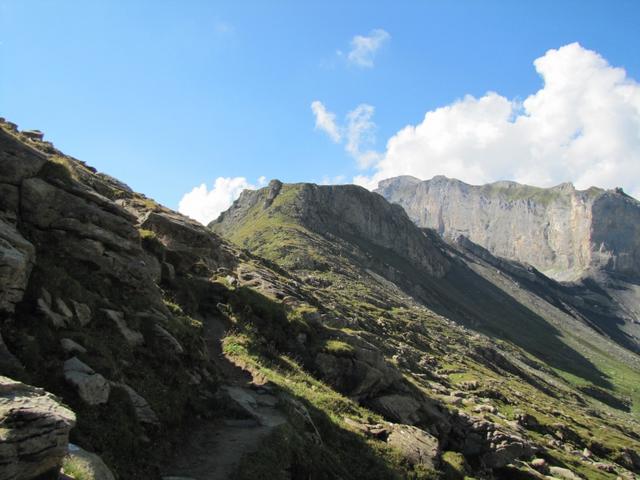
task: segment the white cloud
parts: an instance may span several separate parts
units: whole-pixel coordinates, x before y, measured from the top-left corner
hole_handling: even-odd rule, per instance
[[[360,104],[353,110],[347,114],[347,124],[346,128],[347,142],[344,148],[350,155],[356,159],[360,168],[368,168],[380,159],[380,154],[368,148],[375,143],[375,131],[376,127],[375,123],[371,120],[374,113],[374,107],[366,104]]]
[[[504,179],[542,186],[548,186],[571,180],[580,189],[594,185],[608,188],[622,186],[636,197],[640,196],[640,84],[628,77],[623,69],[611,67],[599,54],[574,43],[555,50],[550,50],[533,63],[543,81],[543,87],[522,102],[490,92],[479,98],[468,95],[452,104],[427,112],[421,123],[403,128],[388,141],[386,151],[375,165],[372,176],[357,178],[361,184],[371,185],[382,179],[404,174],[426,179],[442,174],[475,184]]]
[[[374,112],[374,107],[367,104],[360,104],[353,110],[347,113],[344,126],[339,125],[336,121],[336,115],[328,111],[320,101],[313,101],[311,107],[316,119],[316,128],[325,131],[337,144],[345,140],[345,150],[357,161],[360,168],[367,168],[379,161],[382,156],[371,148],[375,143],[375,132],[376,126],[372,119]]]
[[[179,212],[196,220],[205,225],[216,219],[220,213],[228,209],[231,205],[238,197],[243,190],[248,189],[255,189],[266,184],[266,178],[263,176],[258,179],[257,186],[248,183],[245,177],[218,177],[215,181],[210,191],[204,183],[194,188],[183,196],[179,203],[178,210]]]
[[[382,29],[375,29],[370,32],[368,36],[356,35],[351,41],[351,49],[347,55],[348,62],[360,67],[370,68],[374,66],[374,59],[377,52],[385,42],[391,38],[388,32]]]
[[[336,118],[335,114],[328,111],[326,109],[322,102],[316,100],[312,102],[311,107],[315,117],[315,128],[324,131],[336,143],[340,142],[342,137],[340,130],[336,123],[335,118]]]

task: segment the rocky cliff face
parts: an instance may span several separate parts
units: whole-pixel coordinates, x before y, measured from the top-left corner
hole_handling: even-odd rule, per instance
[[[640,202],[618,191],[606,191],[595,188],[580,192],[570,184],[563,184],[547,189],[532,187],[511,182],[498,182],[481,186],[473,186],[454,179],[439,176],[425,182],[412,177],[398,177],[382,181],[376,191],[392,202],[401,205],[416,224],[436,230],[445,237],[453,238],[463,235],[497,255],[531,264],[551,277],[562,280],[573,280],[592,270],[603,270],[635,277],[640,276]]]
[[[287,185],[284,192],[280,181],[273,180],[268,189],[257,191],[245,191],[229,210],[209,225],[215,230],[225,233],[227,224],[235,229],[238,221],[246,220],[248,213],[262,210],[269,212],[285,212],[291,219],[315,231],[368,242],[378,247],[391,251],[420,265],[433,276],[442,277],[448,269],[448,261],[424,234],[416,229],[405,212],[377,195],[372,195],[363,188],[351,185],[337,186],[320,186],[312,184]],[[284,202],[276,201],[280,193],[284,195]]]

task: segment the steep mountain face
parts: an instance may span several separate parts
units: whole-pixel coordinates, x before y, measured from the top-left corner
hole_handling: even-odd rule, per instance
[[[427,238],[415,228],[403,210],[386,202],[383,198],[371,195],[365,189],[355,186],[331,186],[321,187],[311,184],[302,184],[295,186],[287,186],[282,192],[283,186],[279,181],[275,180],[270,183],[265,199],[265,192],[247,190],[243,192],[233,208],[222,214],[218,220],[212,224],[217,231],[228,234],[233,237],[238,235],[225,227],[229,225],[233,230],[238,222],[248,225],[250,216],[260,215],[262,207],[270,218],[281,218],[290,224],[303,226],[311,230],[324,232],[329,235],[370,242],[377,247],[392,252],[421,266],[431,275],[438,277],[444,276],[448,268],[448,262]]]
[[[616,443],[608,435],[596,439],[602,421],[609,413],[622,422],[637,422],[639,396],[634,382],[640,379],[640,357],[619,345],[627,334],[620,330],[602,331],[597,322],[611,307],[611,300],[596,285],[562,285],[526,265],[498,257],[462,236],[457,243],[446,243],[436,233],[403,221],[394,225],[399,238],[424,237],[421,243],[444,266],[441,270],[415,260],[408,248],[392,248],[361,227],[362,222],[377,224],[387,214],[377,195],[352,186],[283,185],[275,182],[268,188],[243,194],[233,206],[210,226],[213,230],[296,274],[308,286],[323,307],[323,322],[333,328],[333,338],[323,351],[310,357],[305,365],[323,380],[385,418],[411,424],[437,437],[441,451],[441,467],[448,468],[454,455],[461,453],[477,477],[538,478],[527,461],[536,449],[551,464],[568,466],[588,478],[607,478],[609,474],[578,452],[591,442],[589,449]],[[357,370],[358,361],[367,358],[362,349],[379,351],[399,372],[385,381],[372,380],[366,369]],[[476,437],[499,438],[497,451],[487,445],[467,443]],[[625,428],[620,446],[635,443],[638,439]],[[361,212],[344,216],[342,208],[348,204]],[[562,429],[567,433],[557,443],[551,439]]]
[[[0,121],[0,426],[0,479],[56,477],[60,464],[75,479],[352,479],[565,478],[630,479],[640,472],[640,391],[640,358],[622,345],[632,337],[616,323],[618,299],[596,284],[560,284],[528,266],[496,256],[465,238],[449,244],[433,231],[417,228],[404,211],[380,196],[354,186],[328,187],[274,182],[259,191],[247,192],[209,229],[131,190],[124,184],[55,149],[38,134],[18,131],[11,123]]]
[[[563,184],[547,189],[532,187],[511,182],[500,182],[479,186],[470,185],[454,179],[439,176],[425,182],[412,177],[398,177],[382,181],[376,191],[393,203],[401,205],[417,225],[434,229],[449,239],[462,234],[496,255],[531,264],[549,276],[559,280],[574,280],[592,271],[602,270],[637,278],[640,274],[640,202],[618,191],[607,191],[595,188],[580,192],[570,184]]]

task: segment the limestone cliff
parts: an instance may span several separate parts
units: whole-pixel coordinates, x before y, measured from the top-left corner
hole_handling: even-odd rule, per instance
[[[550,188],[538,188],[505,181],[479,186],[470,185],[458,180],[437,176],[430,180],[421,181],[413,177],[403,176],[382,181],[376,191],[392,202],[401,205],[417,225],[435,229],[445,237],[453,238],[463,235],[499,256],[531,264],[551,277],[561,280],[574,280],[593,270],[603,270],[635,277],[640,275],[640,203],[620,191],[608,191],[596,188],[581,191],[566,183]]]

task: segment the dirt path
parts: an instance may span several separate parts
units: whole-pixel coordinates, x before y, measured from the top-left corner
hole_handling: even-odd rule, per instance
[[[222,353],[220,342],[225,332],[224,324],[216,319],[205,322],[205,337],[210,349],[210,354],[225,379],[225,386],[221,387],[221,392],[238,413],[234,418],[225,418],[202,422],[188,437],[163,468],[163,480],[226,480],[237,467],[243,455],[254,452],[259,448],[261,441],[279,425],[287,421],[282,413],[276,408],[277,400],[267,385],[256,385],[250,374],[226,359]]]

